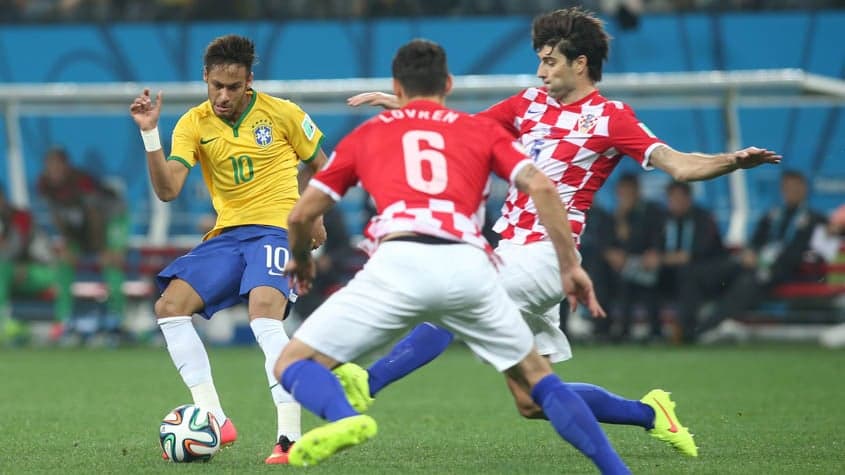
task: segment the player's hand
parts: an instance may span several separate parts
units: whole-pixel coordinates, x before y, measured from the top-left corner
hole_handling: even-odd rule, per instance
[[[598,301],[596,297],[591,279],[584,269],[580,266],[576,266],[568,271],[561,272],[563,287],[565,294],[570,306],[570,311],[575,311],[579,302],[587,307],[591,315],[595,318],[602,318],[606,317],[606,313]]]
[[[397,96],[381,92],[364,92],[348,98],[347,103],[349,106],[356,107],[363,105],[369,105],[386,109],[398,109],[400,108]]]
[[[285,267],[285,272],[288,276],[289,284],[300,296],[305,295],[310,291],[316,274],[316,266],[314,260],[308,255],[307,259],[303,261],[299,261],[291,258]]]
[[[313,226],[311,235],[312,239],[311,246],[313,250],[318,248],[324,244],[327,238],[327,232],[324,223],[323,217],[321,215],[315,222]]]
[[[765,149],[761,149],[754,147],[749,147],[733,153],[736,164],[738,168],[747,169],[755,167],[765,163],[774,164],[779,164],[783,157],[775,152]]]
[[[158,91],[155,102],[153,102],[148,88],[145,88],[141,94],[133,101],[129,108],[131,116],[142,131],[151,130],[156,127],[160,116],[163,95],[162,91]]]

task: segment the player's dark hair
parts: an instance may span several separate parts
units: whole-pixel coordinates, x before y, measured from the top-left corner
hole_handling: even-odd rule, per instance
[[[204,56],[204,67],[208,70],[214,66],[223,65],[235,64],[244,66],[248,72],[252,72],[252,67],[256,60],[255,49],[253,41],[246,37],[235,35],[226,35],[214,39],[207,47]]]
[[[667,185],[666,190],[667,193],[674,191],[681,191],[684,195],[688,196],[688,197],[692,195],[692,189],[689,183],[684,182],[672,181]]]
[[[607,58],[611,36],[604,29],[604,23],[592,13],[579,7],[573,7],[553,11],[542,15],[535,18],[532,25],[532,39],[534,51],[539,51],[548,45],[555,48],[571,62],[582,55],[587,56],[588,76],[595,82],[601,81],[603,64]]]
[[[446,58],[446,52],[439,44],[423,39],[415,39],[404,45],[397,51],[392,63],[392,75],[402,86],[408,96],[433,96],[445,94],[447,81],[449,75]]]

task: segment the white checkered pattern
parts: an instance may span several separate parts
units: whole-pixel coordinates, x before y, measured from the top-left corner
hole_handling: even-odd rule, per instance
[[[595,194],[624,155],[629,155],[649,170],[648,157],[652,150],[662,142],[648,132],[637,119],[630,107],[618,101],[609,101],[595,91],[576,103],[561,105],[541,88],[530,88],[480,113],[506,126],[517,136],[528,151],[534,162],[557,186],[561,199],[568,209],[573,236],[578,243],[584,227],[585,212],[590,208]],[[546,238],[545,228],[540,224],[534,204],[527,195],[511,186],[500,217],[493,228],[506,240],[521,244],[539,241]]]

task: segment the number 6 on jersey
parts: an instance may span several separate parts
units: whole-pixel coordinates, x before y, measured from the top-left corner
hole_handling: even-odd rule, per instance
[[[402,144],[405,167],[405,175],[407,183],[416,190],[433,195],[441,193],[447,188],[447,174],[446,157],[439,151],[445,149],[445,141],[441,133],[432,131],[412,130],[402,134]],[[431,177],[427,180],[424,176],[424,162],[427,162]],[[429,148],[421,149],[422,142],[426,142]]]

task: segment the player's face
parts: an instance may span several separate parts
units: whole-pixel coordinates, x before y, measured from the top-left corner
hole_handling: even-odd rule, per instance
[[[207,83],[209,100],[216,115],[224,119],[234,122],[241,114],[247,106],[249,99],[246,93],[251,86],[253,75],[245,66],[237,64],[223,64],[214,66],[204,71],[204,79]]]
[[[545,46],[538,53],[539,63],[537,75],[543,82],[548,91],[549,95],[558,100],[564,100],[570,93],[576,89],[579,69],[584,67],[586,58],[582,56],[570,62],[565,56],[552,46]]]

